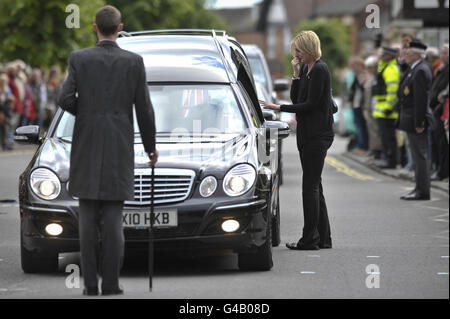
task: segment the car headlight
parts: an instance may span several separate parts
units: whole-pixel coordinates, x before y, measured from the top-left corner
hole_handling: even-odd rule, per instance
[[[51,170],[44,168],[38,168],[31,173],[30,178],[30,185],[33,192],[39,197],[46,200],[51,200],[55,198],[59,195],[61,189],[61,185],[58,177]]]
[[[245,193],[252,187],[254,183],[256,178],[256,174],[255,170],[251,165],[247,164],[240,164],[231,169],[226,175],[223,182],[223,188],[226,194],[230,196],[237,196],[241,195]]]
[[[199,189],[201,196],[206,197],[208,197],[212,195],[215,191],[217,187],[217,181],[215,177],[211,176],[208,176],[204,178],[201,183]]]

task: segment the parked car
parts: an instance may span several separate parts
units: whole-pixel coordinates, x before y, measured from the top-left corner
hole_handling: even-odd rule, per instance
[[[241,270],[270,270],[272,266],[272,247],[280,243],[280,210],[277,167],[278,159],[274,146],[278,141],[273,138],[265,139],[270,130],[277,130],[279,139],[289,136],[289,128],[284,122],[265,121],[258,102],[247,60],[239,44],[229,40],[226,33],[209,30],[161,30],[129,33],[123,33],[117,41],[120,47],[141,55],[144,60],[150,97],[154,108],[157,132],[156,141],[160,155],[155,170],[155,249],[167,252],[178,251],[200,252],[206,250],[217,252],[232,251],[238,254],[238,265]],[[21,261],[24,272],[54,271],[58,264],[58,253],[79,251],[78,226],[78,200],[69,196],[70,180],[69,172],[71,143],[75,117],[59,108],[45,136],[39,138],[39,126],[18,127],[14,140],[24,143],[36,143],[38,148],[19,180]],[[143,251],[147,250],[150,197],[150,169],[147,156],[141,143],[138,127],[134,117],[135,141],[135,200],[125,202],[123,217],[126,252]]]

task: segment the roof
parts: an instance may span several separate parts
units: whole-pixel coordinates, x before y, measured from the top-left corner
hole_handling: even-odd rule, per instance
[[[377,2],[373,0],[328,0],[316,7],[314,11],[314,16],[336,16],[353,15],[360,12],[364,10],[365,7],[369,4]]]
[[[120,47],[138,54],[143,57],[148,82],[196,82],[229,83],[230,79],[224,66],[221,54],[218,50],[213,37],[200,35],[193,36],[187,35],[137,35],[139,36],[123,37],[118,38],[117,42]]]
[[[258,10],[253,7],[246,7],[242,8],[222,9],[214,10],[215,14],[216,12],[229,26],[231,33],[242,32],[250,32],[255,31],[255,27],[258,20],[257,13],[253,10]]]

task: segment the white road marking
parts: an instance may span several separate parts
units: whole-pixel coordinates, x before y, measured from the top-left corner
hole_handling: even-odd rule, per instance
[[[433,221],[440,222],[444,222],[448,223],[449,221],[448,220],[440,219],[433,219]]]
[[[448,256],[441,256],[442,259],[448,259],[450,257]]]
[[[447,236],[448,237],[444,236],[432,235],[431,237],[444,239],[449,240],[449,237]]]
[[[440,215],[434,216],[434,218],[449,217],[448,208],[446,211],[448,212]]]
[[[448,212],[448,209],[441,208],[437,207],[423,206],[418,206],[421,208],[427,209],[431,209],[441,211]],[[448,215],[448,214],[449,213],[445,214]]]
[[[381,256],[365,256],[368,258],[378,258]]]
[[[302,271],[301,274],[315,274],[315,272],[309,271]]]
[[[308,255],[308,257],[315,258],[320,258],[320,255]]]
[[[447,272],[438,272],[437,275],[449,275],[449,273]]]
[[[5,288],[0,288],[0,292],[6,292],[9,290]]]

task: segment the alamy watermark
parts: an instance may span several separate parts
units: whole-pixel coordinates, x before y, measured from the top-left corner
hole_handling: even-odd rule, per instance
[[[376,29],[380,28],[380,9],[378,5],[374,4],[369,4],[368,6],[367,4],[365,11],[370,14],[368,14],[365,21],[365,24],[368,29],[372,29],[376,28]]]
[[[80,10],[78,5],[74,4],[68,4],[65,10],[66,13],[70,13],[66,18],[65,22],[66,28],[72,29],[75,28],[80,28]]]
[[[69,289],[80,288],[80,269],[78,265],[76,264],[70,264],[66,266],[65,271],[65,272],[70,274],[66,277],[65,283],[66,287],[67,288]]]
[[[365,281],[367,289],[371,289],[376,288],[376,289],[380,288],[380,275],[381,275],[379,266],[375,264],[371,264],[367,266],[365,270],[368,275]]]

